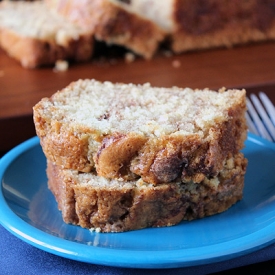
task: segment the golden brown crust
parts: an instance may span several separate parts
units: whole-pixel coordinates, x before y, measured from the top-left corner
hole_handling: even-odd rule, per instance
[[[48,186],[52,192],[58,204],[58,209],[62,212],[62,216],[65,222],[68,223],[78,223],[78,217],[75,210],[75,205],[74,192],[73,188],[74,182],[68,177],[64,174],[63,177],[60,177],[60,173],[56,166],[52,165],[47,165],[48,185]],[[63,183],[66,182],[66,184]]]
[[[91,182],[86,182],[85,175],[72,170],[63,169],[48,162],[47,174],[49,179],[49,187],[54,193],[65,222],[79,225],[86,228],[98,228],[103,232],[120,232],[150,227],[170,226],[177,224],[183,220],[191,220],[208,216],[223,212],[235,203],[242,198],[246,160],[241,153],[229,161],[233,162],[226,168],[214,179],[207,179],[198,184],[190,182],[176,182],[154,186],[146,183],[141,180],[129,182],[121,181],[111,182],[104,185],[100,185],[101,178],[91,174],[88,177]],[[66,207],[67,203],[66,200],[70,202],[70,213]],[[220,183],[216,186],[210,183],[216,180]]]
[[[47,0],[46,3],[53,9],[84,28],[95,33],[96,39],[107,42],[109,44],[115,44],[125,46],[125,47],[146,58],[151,58],[157,50],[160,42],[164,40],[165,36],[164,32],[152,22],[127,10],[120,5],[108,0],[96,0],[92,1],[74,0],[66,1],[62,0],[58,1],[54,0]]]

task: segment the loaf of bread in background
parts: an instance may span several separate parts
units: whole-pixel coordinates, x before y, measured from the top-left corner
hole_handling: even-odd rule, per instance
[[[117,45],[122,46],[147,59],[151,59],[162,45],[166,45],[175,53],[220,47],[231,47],[235,45],[242,45],[254,42],[275,40],[275,11],[273,1],[251,0],[244,1],[232,0],[167,0],[163,1],[155,0],[43,0],[39,1],[3,1],[0,6],[0,46],[12,56],[20,61],[24,67],[32,68],[41,65],[54,63],[56,59],[65,59],[86,60],[90,58],[93,47],[92,34],[97,40],[105,42],[110,45]]]
[[[54,13],[48,9],[43,1],[35,1],[31,2],[19,1],[4,1],[0,3],[0,45],[9,55],[17,60],[26,68],[35,68],[44,65],[54,64],[58,60],[66,60],[85,61],[90,59],[93,53],[94,42],[93,33],[87,31],[59,15]]]
[[[131,50],[135,53],[148,59],[152,57],[158,49],[160,44],[165,39],[165,33],[152,21],[139,14],[133,13],[125,1],[111,0],[94,0],[90,1],[82,0],[45,0],[48,7],[68,19],[72,22],[76,23],[87,30],[93,32],[97,40],[106,42],[107,44],[123,46]]]
[[[173,52],[178,53],[190,50],[194,50],[219,47],[230,47],[240,44],[246,44],[250,42],[255,42],[271,40],[275,40],[275,14],[274,1],[250,0],[243,1],[235,0],[167,0],[163,1],[155,0],[128,0],[128,5],[131,10],[148,18],[154,22],[166,32],[170,41],[170,46]]]
[[[120,232],[151,227],[171,226],[177,224],[183,220],[192,220],[220,213],[226,210],[242,198],[243,194],[244,178],[247,162],[242,154],[238,153],[233,157],[226,160],[223,169],[214,178],[204,178],[199,184],[192,181],[183,182],[180,180],[169,183],[165,183],[154,186],[145,182],[141,179],[130,181],[114,180],[109,180],[92,173],[82,173],[75,170],[66,169],[55,165],[48,161],[47,169],[48,185],[55,197],[62,214],[63,220],[67,223],[78,225],[85,228],[103,232]]]
[[[215,177],[223,169],[225,160],[236,154],[243,148],[247,132],[245,116],[246,109],[245,90],[228,90],[222,89],[218,92],[206,89],[202,90],[183,89],[178,87],[168,88],[152,87],[148,84],[140,85],[103,82],[88,79],[74,82],[62,90],[56,93],[50,98],[44,98],[34,106],[34,121],[37,134],[40,139],[43,151],[48,159],[56,165],[66,168],[86,172],[96,171],[97,175],[112,179],[134,180],[140,177],[146,182],[154,185],[171,182],[180,178],[185,181],[201,182],[204,178]]]

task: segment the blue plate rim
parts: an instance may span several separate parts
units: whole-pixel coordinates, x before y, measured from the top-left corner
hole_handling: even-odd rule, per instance
[[[39,140],[36,136],[15,147],[0,159],[0,177],[1,181],[0,200],[0,224],[10,232],[22,240],[40,249],[59,256],[79,261],[90,263],[110,266],[134,268],[174,268],[192,266],[217,262],[227,260],[253,252],[274,243],[275,239],[275,222],[252,234],[217,244],[210,245],[200,248],[200,254],[197,248],[178,249],[173,252],[161,251],[147,251],[123,250],[119,250],[114,249],[90,246],[63,239],[42,231],[24,221],[11,210],[5,200],[2,190],[2,179],[7,168],[18,156],[36,146],[40,146]],[[249,141],[265,146],[275,151],[275,144],[249,133],[248,138]],[[223,249],[226,244],[226,250]],[[270,232],[274,232],[273,236]]]

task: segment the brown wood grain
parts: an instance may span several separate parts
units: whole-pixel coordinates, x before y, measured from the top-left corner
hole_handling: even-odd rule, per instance
[[[4,52],[0,50],[0,136],[0,151],[7,150],[35,134],[32,119],[32,108],[41,98],[50,96],[56,91],[81,78],[94,78],[101,81],[106,81],[130,83],[131,82],[135,84],[149,82],[155,86],[169,87],[173,86],[197,88],[206,88],[217,89],[221,87],[232,88],[246,88],[248,93],[263,90],[275,101],[275,43],[266,43],[228,49],[219,49],[197,52],[191,52],[175,56],[167,57],[161,53],[150,61],[143,60],[138,58],[132,63],[127,63],[123,57],[108,58],[103,61],[99,57],[84,64],[71,64],[68,71],[55,73],[51,67],[30,70],[22,68],[17,62],[7,56]]]

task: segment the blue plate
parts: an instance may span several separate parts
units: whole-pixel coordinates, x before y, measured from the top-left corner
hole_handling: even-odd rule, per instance
[[[45,172],[46,162],[37,137],[32,138],[13,149],[0,160],[0,177],[1,181],[0,204],[0,223],[13,234],[30,244],[51,253],[64,257],[80,261],[97,264],[124,267],[147,268],[168,268],[190,266],[216,262],[229,259],[255,251],[274,242],[275,230],[275,145],[253,135],[248,135],[244,152],[249,161],[245,182],[244,198],[224,213],[191,222],[183,222],[176,226],[163,228],[152,228],[122,233],[97,233],[75,226],[64,223],[53,196],[47,188],[47,180]]]

